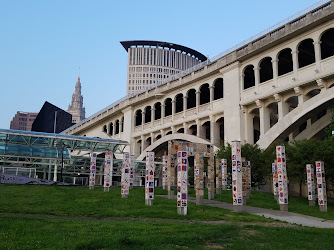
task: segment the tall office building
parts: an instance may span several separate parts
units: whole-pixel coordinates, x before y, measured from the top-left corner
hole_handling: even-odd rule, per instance
[[[157,85],[165,79],[171,76],[194,66],[202,62],[207,60],[207,57],[200,53],[192,49],[176,44],[158,41],[135,40],[133,41],[124,41],[120,42],[128,53],[127,84],[127,94],[129,94],[150,88]]]
[[[81,94],[81,86],[80,77],[78,77],[75,87],[75,91],[72,96],[72,101],[68,108],[67,112],[71,114],[72,116],[72,123],[76,124],[77,123],[84,119],[85,119],[85,109],[83,106],[83,97]]]
[[[38,113],[23,112],[19,111],[18,111],[13,118],[10,124],[10,129],[16,130],[20,130],[31,131],[32,125],[38,114]]]

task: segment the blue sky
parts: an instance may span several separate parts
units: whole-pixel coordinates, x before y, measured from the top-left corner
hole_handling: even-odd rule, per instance
[[[200,1],[196,0],[172,0],[164,2],[143,0],[138,1],[122,0],[96,1],[80,0],[39,0],[22,1],[10,0],[0,0],[0,85],[1,89],[0,128],[9,129],[11,119],[17,111],[38,112],[46,100],[67,111],[79,72],[79,66],[86,113],[86,118],[126,95],[126,81],[127,53],[119,42],[127,40],[155,40],[175,43],[197,50],[210,58],[289,17],[317,2],[313,0],[241,0],[237,1],[217,0]]]

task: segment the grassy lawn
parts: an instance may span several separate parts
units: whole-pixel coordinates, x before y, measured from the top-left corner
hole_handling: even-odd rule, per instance
[[[176,201],[156,196],[153,206],[144,206],[144,188],[136,188],[130,191],[129,199],[121,199],[120,188],[113,188],[106,194],[101,187],[91,191],[86,187],[76,187],[0,185],[0,249],[164,249],[187,248],[195,249],[212,248],[251,249],[276,249],[280,248],[293,249],[332,249],[334,242],[334,230],[309,228],[279,222],[259,216],[239,213],[212,207],[200,206],[190,203],[187,216],[178,216],[176,210]],[[166,194],[167,192],[161,189],[156,189],[156,194]],[[229,196],[228,191],[220,197]]]

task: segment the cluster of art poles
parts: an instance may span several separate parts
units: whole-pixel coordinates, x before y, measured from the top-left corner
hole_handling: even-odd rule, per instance
[[[317,197],[318,199],[319,210],[323,212],[327,212],[327,204],[326,185],[325,176],[324,161],[315,161],[315,169],[313,164],[306,164],[306,175],[308,194],[309,206],[315,206],[316,201]],[[274,196],[280,206],[280,211],[288,211],[288,179],[286,167],[286,161],[285,146],[276,146],[276,159],[274,163],[272,163],[272,169],[273,191]],[[316,171],[316,184],[315,182],[315,178],[314,171]],[[318,195],[316,197],[316,190]]]

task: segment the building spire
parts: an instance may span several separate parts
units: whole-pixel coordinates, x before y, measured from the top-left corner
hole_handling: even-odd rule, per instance
[[[72,121],[73,123],[77,123],[84,119],[85,119],[85,109],[83,106],[83,97],[81,94],[81,87],[80,76],[79,74],[75,87],[75,91],[72,96],[72,101],[68,108],[68,112],[72,115]]]

